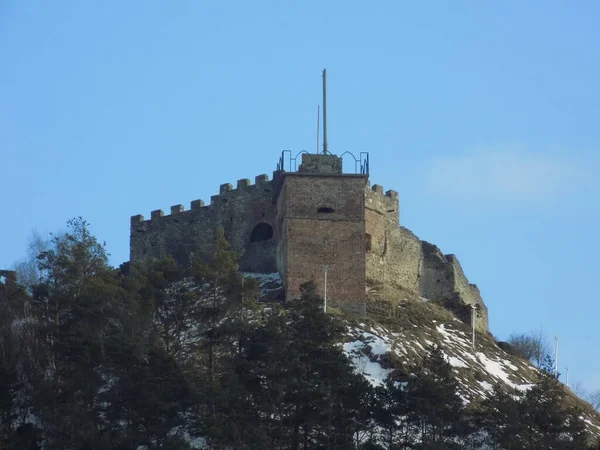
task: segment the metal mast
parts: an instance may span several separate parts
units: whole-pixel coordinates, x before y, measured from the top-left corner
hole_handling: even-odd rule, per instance
[[[327,103],[326,92],[327,76],[326,69],[323,69],[323,154],[328,154],[327,131]]]

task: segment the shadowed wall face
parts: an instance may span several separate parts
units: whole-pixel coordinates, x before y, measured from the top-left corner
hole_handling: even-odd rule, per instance
[[[144,220],[142,216],[132,216],[130,243],[130,261],[138,261],[146,259],[157,259],[167,255],[174,257],[179,264],[188,265],[193,258],[208,259],[215,250],[216,228],[223,227],[226,239],[231,243],[234,250],[244,252],[239,263],[242,271],[269,273],[277,271],[275,255],[277,237],[274,225],[276,209],[273,203],[273,193],[274,183],[269,181],[265,174],[257,177],[254,185],[249,184],[249,180],[239,180],[237,190],[228,184],[221,185],[220,194],[211,197],[211,204],[206,206],[199,200],[191,202],[191,210],[186,211],[182,205],[172,206],[170,215],[165,215],[159,210],[152,212],[151,220]]]

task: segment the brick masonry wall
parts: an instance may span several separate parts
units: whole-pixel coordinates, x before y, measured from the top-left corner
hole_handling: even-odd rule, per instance
[[[328,264],[328,300],[344,309],[364,315],[365,305],[365,229],[364,187],[368,178],[361,175],[323,175],[292,173],[285,175],[281,214],[284,239],[285,269],[283,278],[288,298],[298,297],[300,284],[311,280],[315,282],[319,293],[324,292],[324,277],[323,266]]]

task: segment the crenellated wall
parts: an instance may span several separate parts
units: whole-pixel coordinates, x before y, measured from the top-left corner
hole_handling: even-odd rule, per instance
[[[150,221],[139,215],[131,217],[130,260],[135,261],[151,258],[158,258],[169,253],[181,264],[188,264],[194,256],[209,256],[214,251],[216,228],[222,227],[234,250],[244,251],[240,264],[241,270],[266,273],[275,271],[276,231],[274,225],[276,210],[273,199],[274,182],[270,181],[268,175],[258,175],[252,185],[248,179],[238,180],[236,189],[230,184],[221,185],[219,195],[212,195],[210,205],[206,205],[202,200],[193,200],[188,211],[181,205],[173,205],[169,215],[165,215],[162,210],[152,211]],[[252,242],[252,232],[259,223],[267,223],[273,230],[273,238]]]

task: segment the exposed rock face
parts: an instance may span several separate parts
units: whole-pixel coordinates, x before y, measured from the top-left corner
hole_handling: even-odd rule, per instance
[[[325,267],[327,267],[327,297],[330,304],[358,315],[364,315],[366,306],[365,290],[368,283],[404,288],[427,298],[442,302],[465,322],[470,323],[471,305],[477,305],[476,327],[480,330],[488,330],[487,310],[475,285],[469,284],[456,257],[444,254],[436,247],[417,238],[413,233],[399,225],[399,199],[397,191],[385,191],[381,185],[369,186],[368,174],[342,174],[342,159],[334,155],[303,155],[298,172],[275,171],[271,182],[266,174],[257,176],[253,185],[248,179],[238,180],[236,189],[230,184],[221,185],[219,194],[212,197],[207,207],[202,200],[191,201],[191,210],[186,211],[182,205],[171,206],[171,215],[166,215],[160,210],[153,211],[150,221],[139,215],[131,218],[130,260],[134,261],[170,255],[182,264],[188,264],[195,257],[205,258],[214,251],[216,228],[222,227],[233,248],[244,252],[240,264],[241,271],[263,273],[279,272],[288,298],[298,297],[300,283],[313,280],[323,295],[325,290]]]

